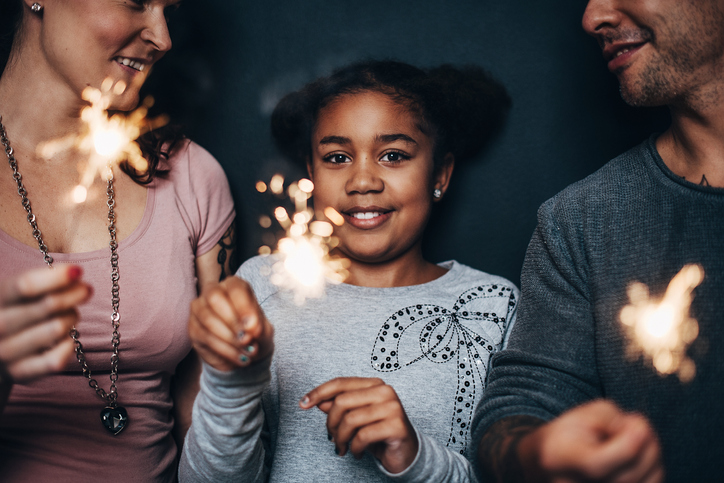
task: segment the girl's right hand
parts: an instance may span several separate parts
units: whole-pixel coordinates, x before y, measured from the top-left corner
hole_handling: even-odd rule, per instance
[[[68,334],[79,318],[75,307],[85,302],[92,295],[92,288],[81,280],[82,271],[79,267],[71,265],[58,265],[55,269],[41,268],[28,271],[9,279],[0,282],[0,370],[4,369],[12,381],[23,382],[63,369],[71,358],[74,351],[74,342]]]
[[[249,284],[236,276],[232,276],[219,283],[207,284],[199,297],[192,302],[189,323],[189,334],[195,349],[206,363],[218,370],[227,371],[246,366],[269,355],[273,350],[273,328],[264,315]]]

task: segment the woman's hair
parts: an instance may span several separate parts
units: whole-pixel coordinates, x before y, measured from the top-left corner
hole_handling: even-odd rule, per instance
[[[458,162],[476,156],[502,125],[511,101],[504,87],[481,68],[473,66],[458,68],[448,65],[424,70],[401,62],[387,60],[383,61],[370,60],[352,64],[335,71],[331,76],[321,78],[286,96],[278,103],[272,115],[271,124],[272,135],[282,153],[298,163],[305,164],[311,157],[311,136],[321,109],[344,95],[370,91],[386,94],[419,116],[421,130],[433,138],[435,167],[439,167],[448,153],[452,153]]]
[[[148,162],[148,169],[143,172],[138,172],[127,162],[121,163],[120,168],[136,182],[140,184],[149,184],[157,176],[162,176],[169,169],[162,166],[161,161],[166,160],[181,143],[185,138],[179,126],[169,125],[146,133],[137,139],[141,152]],[[0,74],[5,70],[11,55],[15,37],[20,33],[23,9],[21,0],[0,0]]]

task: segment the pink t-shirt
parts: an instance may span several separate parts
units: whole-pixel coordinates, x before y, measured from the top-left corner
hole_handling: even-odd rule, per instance
[[[170,381],[177,365],[192,348],[187,334],[188,306],[196,295],[195,259],[215,246],[234,219],[235,213],[228,183],[222,168],[210,154],[198,145],[190,143],[169,160],[170,172],[166,179],[159,178],[149,187],[144,215],[136,230],[119,244],[120,298],[120,354],[118,389],[118,403],[127,409],[130,423],[115,437],[101,424],[100,411],[107,405],[89,386],[76,360],[71,361],[65,372],[13,387],[6,409],[0,416],[0,481],[46,481],[173,481],[176,476],[177,449],[171,433],[174,422],[171,413]],[[80,309],[80,321],[76,326],[94,377],[106,391],[109,387],[111,344],[110,249],[84,253],[52,253],[55,263],[73,263],[82,266],[85,280],[94,286],[94,297]],[[0,256],[3,278],[44,264],[39,250],[20,243],[0,230]],[[37,213],[39,225],[42,231],[42,213]]]

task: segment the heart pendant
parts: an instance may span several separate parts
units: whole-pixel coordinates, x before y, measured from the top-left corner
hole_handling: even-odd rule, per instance
[[[105,407],[100,414],[101,420],[104,426],[114,435],[116,435],[126,427],[128,423],[128,418],[127,411],[122,407],[119,406],[115,407]]]

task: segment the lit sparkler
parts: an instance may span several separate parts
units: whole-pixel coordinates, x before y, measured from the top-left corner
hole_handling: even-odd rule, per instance
[[[690,345],[698,336],[698,322],[688,314],[693,297],[692,291],[703,281],[704,273],[702,266],[690,264],[685,266],[670,282],[662,300],[652,300],[646,285],[635,281],[628,288],[629,304],[622,309],[620,317],[629,337],[628,356],[634,358],[643,355],[653,366],[659,374],[665,375],[677,373],[682,382],[692,381],[696,371],[694,362],[686,356],[686,351]]]
[[[291,215],[284,207],[280,206],[274,210],[274,217],[285,231],[285,237],[279,240],[275,253],[280,258],[273,265],[267,274],[275,285],[293,292],[295,304],[302,305],[307,298],[320,298],[323,294],[327,283],[342,283],[348,275],[349,260],[343,258],[330,256],[330,252],[339,242],[333,235],[333,223],[339,226],[344,223],[343,217],[330,206],[324,210],[325,215],[332,223],[320,220],[314,220],[314,211],[307,205],[315,185],[309,179],[303,179],[288,187],[287,194],[294,204],[294,211]],[[263,192],[268,189],[276,195],[284,194],[284,178],[280,175],[274,175],[268,186],[261,181],[256,184],[257,191]],[[271,225],[271,219],[265,216],[260,219],[261,226],[267,228]],[[258,252],[263,255],[272,254],[270,246],[263,246]]]
[[[148,109],[153,105],[153,99],[147,96],[142,105],[127,115],[117,113],[109,117],[107,112],[113,95],[120,95],[126,90],[126,85],[122,80],[115,83],[108,77],[102,84],[100,90],[88,86],[82,93],[82,98],[90,104],[81,110],[81,119],[84,123],[84,130],[78,134],[71,134],[63,138],[43,143],[38,147],[38,154],[42,157],[48,159],[59,152],[74,149],[88,154],[87,162],[79,168],[81,175],[80,183],[72,191],[73,202],[80,203],[85,201],[88,189],[98,174],[106,181],[109,174],[108,167],[126,160],[138,172],[146,171],[148,164],[135,140],[143,133],[166,124],[167,119],[164,115],[153,119],[146,119]]]

